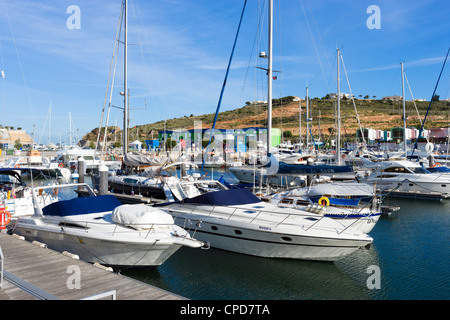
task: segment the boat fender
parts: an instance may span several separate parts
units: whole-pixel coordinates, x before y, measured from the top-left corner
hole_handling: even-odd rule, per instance
[[[330,202],[328,198],[324,196],[322,196],[318,201],[318,203],[322,205],[322,206],[326,206],[324,205],[329,206],[330,204]]]
[[[326,212],[326,207],[322,206],[320,209],[319,213],[320,215],[324,215]]]

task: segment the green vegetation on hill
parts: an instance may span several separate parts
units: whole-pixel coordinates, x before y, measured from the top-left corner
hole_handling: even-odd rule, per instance
[[[379,99],[370,99],[367,94],[364,99],[341,99],[341,105],[342,133],[351,139],[355,137],[356,131],[359,127],[355,110],[355,106],[362,127],[384,130],[403,126],[402,113],[403,115],[402,101],[387,101]],[[193,129],[195,121],[201,121],[203,128],[211,128],[214,118],[214,113],[196,116],[192,115],[156,122],[151,124],[139,125],[129,129],[130,140],[137,139],[141,141],[158,138],[158,131],[180,129]],[[232,110],[219,113],[216,128],[229,129],[234,129],[250,127],[267,127],[267,104],[252,104],[248,102],[245,106]],[[285,132],[284,136],[294,140],[299,138],[299,102],[293,101],[295,97],[285,97],[281,99],[273,99],[273,127],[281,129]],[[310,124],[313,135],[321,135],[327,138],[335,131],[336,115],[336,100],[327,96],[321,99],[317,98],[312,99],[310,103],[311,120]],[[447,127],[449,123],[450,102],[442,101],[433,101],[425,127],[430,128]],[[418,112],[423,120],[429,105],[428,101],[406,101],[407,126],[420,128],[421,124],[418,117]],[[95,128],[82,139],[89,141],[96,141],[99,128]],[[302,101],[302,111],[303,115],[302,128],[302,136],[306,133],[305,113],[306,109],[305,101]],[[114,127],[108,127],[108,141],[114,141]],[[116,137],[120,142],[121,130]]]

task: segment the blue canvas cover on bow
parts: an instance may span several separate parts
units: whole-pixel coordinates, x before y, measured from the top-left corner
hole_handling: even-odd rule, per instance
[[[118,199],[111,195],[101,195],[103,196],[80,197],[69,200],[61,200],[48,205],[41,210],[45,216],[68,216],[104,212],[111,211],[122,204]]]
[[[222,206],[233,205],[240,205],[258,203],[262,201],[254,195],[247,189],[231,189],[229,190],[213,191],[191,198],[187,198],[183,200],[183,203],[202,204]]]

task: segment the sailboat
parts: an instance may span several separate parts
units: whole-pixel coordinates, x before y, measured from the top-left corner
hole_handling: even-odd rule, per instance
[[[174,224],[173,218],[164,211],[145,205],[124,205],[112,195],[102,195],[96,196],[93,190],[86,185],[90,196],[58,201],[41,208],[38,202],[34,202],[35,213],[30,217],[19,218],[12,232],[23,236],[30,241],[39,241],[47,244],[49,248],[59,251],[68,251],[78,255],[82,260],[114,266],[157,266],[162,264],[183,246],[194,248],[206,247],[206,243],[192,238],[187,231]],[[126,62],[127,58],[127,15],[128,0],[122,1],[125,27],[125,92],[127,92]],[[125,119],[124,141],[126,142],[126,112],[125,108]],[[124,153],[128,145],[124,142]],[[125,106],[127,106],[127,99],[125,94]],[[58,188],[63,186],[54,186]]]
[[[328,176],[336,180],[353,180],[355,177],[353,166],[343,164],[342,161],[340,145],[340,128],[341,124],[340,107],[340,67],[339,69],[340,61],[340,49],[337,49],[337,59],[338,64],[337,73],[337,116],[338,127],[337,132],[336,161],[337,165],[330,164],[326,164],[315,161],[310,157],[305,160],[306,163],[289,163],[281,160],[278,165],[278,169],[277,174],[285,176],[300,175],[315,175]],[[243,170],[239,168],[234,168],[229,170],[239,178],[243,172]],[[248,169],[250,176],[251,174],[251,168]]]
[[[393,159],[375,162],[364,158],[365,167],[372,169],[372,172],[362,177],[362,181],[375,184],[381,192],[388,192],[393,196],[410,198],[431,199],[443,199],[450,198],[450,176],[444,172],[438,172],[432,173],[418,162],[406,160],[407,154],[406,127],[405,95],[404,84],[404,66],[401,62],[403,110],[403,127],[404,131],[403,138],[403,157],[400,159]]]
[[[326,261],[336,261],[362,248],[369,247],[373,240],[370,236],[353,228],[344,226],[335,220],[297,209],[280,208],[273,204],[262,201],[246,189],[229,189],[219,181],[207,180],[199,180],[192,177],[180,180],[176,183],[167,183],[163,187],[173,195],[173,200],[155,206],[172,215],[176,224],[194,233],[197,239],[209,242],[211,247],[260,257],[283,258]],[[269,0],[269,59],[267,71],[269,80],[268,107],[268,142],[271,136],[271,122],[272,40],[272,22],[273,0]],[[268,174],[276,167],[271,151],[270,143],[267,143],[267,151],[270,160],[265,169]]]

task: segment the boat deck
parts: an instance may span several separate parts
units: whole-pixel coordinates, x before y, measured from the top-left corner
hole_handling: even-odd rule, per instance
[[[106,270],[107,268],[98,267],[91,264],[34,244],[10,235],[0,231],[0,247],[3,254],[3,288],[0,288],[0,300],[77,300],[90,298],[99,294],[101,299],[131,300],[185,300],[185,298],[131,278]]]

